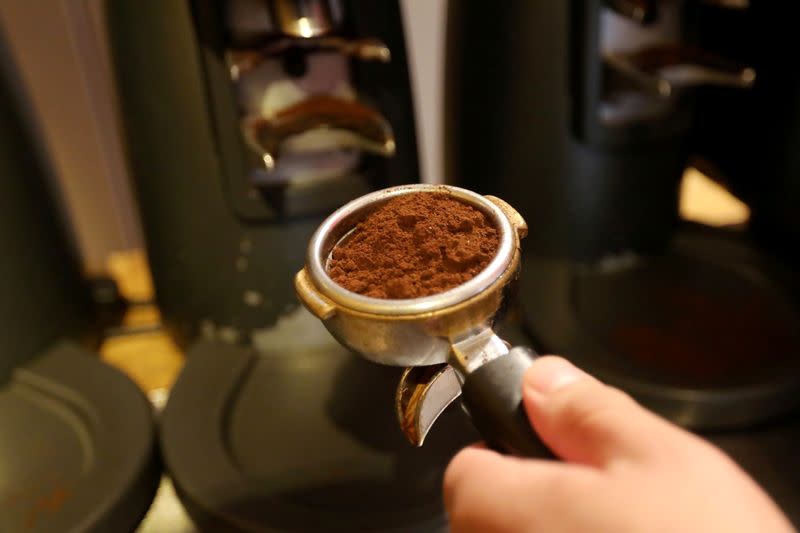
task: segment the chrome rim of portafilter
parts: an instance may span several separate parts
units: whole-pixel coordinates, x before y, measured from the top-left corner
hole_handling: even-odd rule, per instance
[[[360,312],[388,316],[413,315],[440,310],[459,304],[477,295],[491,286],[507,269],[515,252],[514,229],[507,217],[499,207],[481,195],[461,188],[441,185],[416,184],[395,187],[368,194],[349,203],[330,215],[316,231],[310,242],[306,263],[311,278],[321,292],[339,305]],[[434,295],[410,299],[382,299],[365,296],[349,291],[332,280],[327,272],[326,264],[333,248],[343,238],[362,220],[370,213],[394,197],[419,192],[446,194],[479,209],[488,216],[498,231],[499,241],[497,253],[484,270],[468,281],[452,289]]]

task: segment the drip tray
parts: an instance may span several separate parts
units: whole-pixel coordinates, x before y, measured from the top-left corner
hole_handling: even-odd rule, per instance
[[[132,531],[145,514],[154,496],[160,477],[160,467],[155,448],[155,432],[150,407],[144,396],[130,380],[94,357],[69,344],[61,344],[37,357],[31,364],[15,369],[11,380],[0,388],[0,466],[0,530],[18,532],[64,532]]]
[[[743,426],[786,413],[800,404],[800,312],[791,274],[721,231],[698,229],[681,234],[668,254],[655,257],[619,256],[588,267],[553,259],[527,258],[524,264],[520,291],[526,326],[544,351],[563,354],[599,377],[630,392],[646,405],[677,422],[696,429],[708,429]]]
[[[394,412],[394,394],[402,369],[380,366],[364,361],[337,345],[315,318],[299,309],[293,319],[281,321],[274,330],[257,333],[260,351],[202,340],[191,349],[186,367],[174,387],[163,415],[161,441],[166,463],[183,503],[202,530],[272,531],[286,529],[312,531],[444,531],[445,525],[441,496],[443,472],[451,457],[463,446],[479,439],[465,414],[455,406],[443,414],[423,448],[412,447],[401,434]]]

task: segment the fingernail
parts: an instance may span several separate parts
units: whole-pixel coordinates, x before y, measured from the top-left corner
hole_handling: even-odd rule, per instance
[[[549,394],[568,385],[587,377],[585,373],[564,359],[559,357],[543,357],[536,361],[527,372],[525,378],[525,386],[540,394]]]

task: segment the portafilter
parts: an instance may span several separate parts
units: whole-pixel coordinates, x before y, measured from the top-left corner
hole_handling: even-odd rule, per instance
[[[295,287],[300,300],[325,326],[340,343],[367,359],[381,364],[408,367],[403,374],[396,393],[397,414],[403,432],[413,444],[420,446],[437,418],[451,402],[460,397],[475,426],[490,446],[508,453],[530,456],[550,456],[548,452],[531,428],[521,403],[522,375],[537,355],[531,348],[512,347],[493,332],[493,324],[507,296],[509,284],[517,277],[520,266],[520,241],[527,233],[527,225],[519,213],[503,200],[452,186],[417,184],[389,188],[359,197],[337,210],[322,223],[310,241],[305,266],[295,277]],[[496,254],[483,271],[471,279],[449,290],[433,295],[410,299],[385,299],[369,297],[349,291],[332,280],[327,270],[332,250],[367,216],[392,198],[413,193],[444,194],[482,211],[498,230],[499,244]]]

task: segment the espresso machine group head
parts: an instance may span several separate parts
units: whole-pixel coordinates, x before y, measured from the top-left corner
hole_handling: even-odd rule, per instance
[[[109,2],[107,11],[128,150],[159,301],[171,330],[185,343],[199,334],[248,343],[253,329],[270,325],[296,303],[290,282],[293,271],[302,263],[303,246],[321,217],[345,202],[374,188],[417,180],[418,168],[411,93],[399,7],[355,0],[232,0],[158,3],[148,6],[135,2]]]
[[[446,523],[439,494],[448,457],[476,437],[463,413],[454,409],[439,419],[443,426],[421,452],[408,444],[396,422],[392,401],[402,370],[365,362],[335,342],[296,298],[293,277],[305,262],[306,245],[318,224],[337,207],[374,190],[419,180],[411,84],[400,5],[397,0],[253,0],[145,2],[114,0],[106,4],[127,146],[158,300],[166,325],[187,351],[187,363],[174,386],[161,419],[160,442],[164,460],[184,504],[200,529],[246,531],[279,530],[322,531],[439,530]]]

